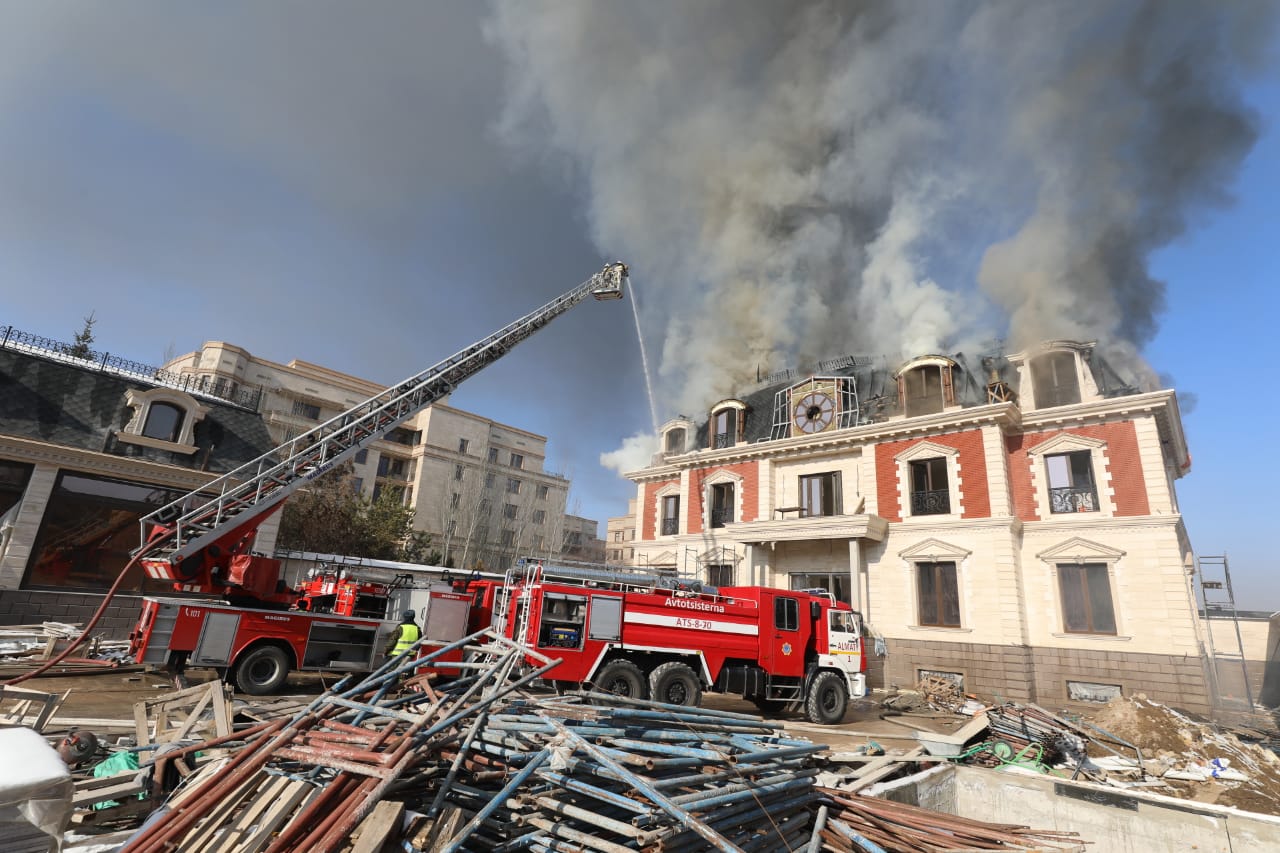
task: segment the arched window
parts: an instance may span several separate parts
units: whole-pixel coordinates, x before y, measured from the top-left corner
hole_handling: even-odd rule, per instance
[[[685,445],[685,430],[682,428],[676,428],[668,431],[665,438],[665,452],[669,454],[676,454],[683,453]]]
[[[942,412],[945,404],[943,389],[944,385],[944,368],[937,365],[924,365],[902,373],[902,377],[905,414],[909,417]]]
[[[170,442],[177,442],[181,429],[185,412],[181,407],[165,402],[154,401],[150,404],[142,432],[142,436]]]
[[[708,427],[709,439],[708,445],[710,449],[732,448],[743,439],[745,404],[737,400],[726,400],[718,403],[712,408]]]

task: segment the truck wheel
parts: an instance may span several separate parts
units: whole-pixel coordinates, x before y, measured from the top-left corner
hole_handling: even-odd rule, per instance
[[[593,682],[595,690],[629,698],[646,699],[648,691],[643,672],[632,662],[625,660],[615,660],[606,664],[599,672]]]
[[[652,700],[660,703],[693,707],[700,703],[702,691],[698,678],[689,666],[680,662],[667,662],[656,667],[649,676],[649,686]]]
[[[750,700],[762,714],[774,715],[782,711],[788,702],[783,700],[775,699],[761,698],[757,697]]]
[[[253,649],[238,662],[235,669],[235,681],[241,691],[250,695],[266,695],[274,692],[283,686],[287,679],[290,667],[288,657],[282,649],[273,645],[264,645]]]
[[[806,716],[809,721],[820,724],[836,724],[842,720],[846,711],[848,694],[844,679],[834,672],[824,671],[817,674],[810,686],[805,705]]]

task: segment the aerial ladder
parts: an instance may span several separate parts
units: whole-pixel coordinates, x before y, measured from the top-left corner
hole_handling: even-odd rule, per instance
[[[339,465],[426,407],[446,397],[463,382],[589,296],[602,301],[622,298],[628,274],[627,265],[614,261],[576,287],[485,338],[186,495],[140,519],[143,545],[135,552],[149,578],[172,581],[179,591],[221,594],[234,604],[285,608],[295,603],[297,595],[280,580],[278,560],[250,553],[256,529],[296,490]]]

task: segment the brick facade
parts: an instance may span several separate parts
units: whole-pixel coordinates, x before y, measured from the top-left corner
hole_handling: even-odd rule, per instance
[[[659,482],[648,483],[644,484],[644,497],[642,506],[640,510],[641,520],[641,538],[648,540],[654,540],[658,534],[658,507],[657,492],[671,485],[678,485],[679,479]]]
[[[1032,481],[1030,452],[1043,443],[1063,434],[1076,435],[1104,442],[1107,446],[1104,454],[1105,468],[1114,492],[1115,516],[1143,516],[1151,512],[1134,422],[1127,421],[1075,427],[1059,430],[1009,435],[1005,437],[1010,480],[1016,514],[1024,521],[1040,520]]]
[[[902,521],[904,509],[901,505],[897,456],[924,441],[952,448],[959,452],[960,482],[960,495],[963,518],[985,518],[991,515],[991,507],[987,461],[981,429],[882,443],[875,446],[879,515],[890,521]]]
[[[690,474],[690,485],[686,513],[688,533],[702,533],[705,509],[706,481],[718,473],[724,472],[738,477],[741,493],[734,498],[742,508],[742,517],[735,520],[746,522],[756,521],[759,496],[758,462],[748,462],[694,470]]]

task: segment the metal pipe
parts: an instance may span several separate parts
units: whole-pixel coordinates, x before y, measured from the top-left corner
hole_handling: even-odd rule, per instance
[[[550,750],[543,749],[533,759],[512,778],[510,782],[482,808],[441,853],[458,853],[465,842],[491,814],[495,811],[544,763],[551,757]]]

